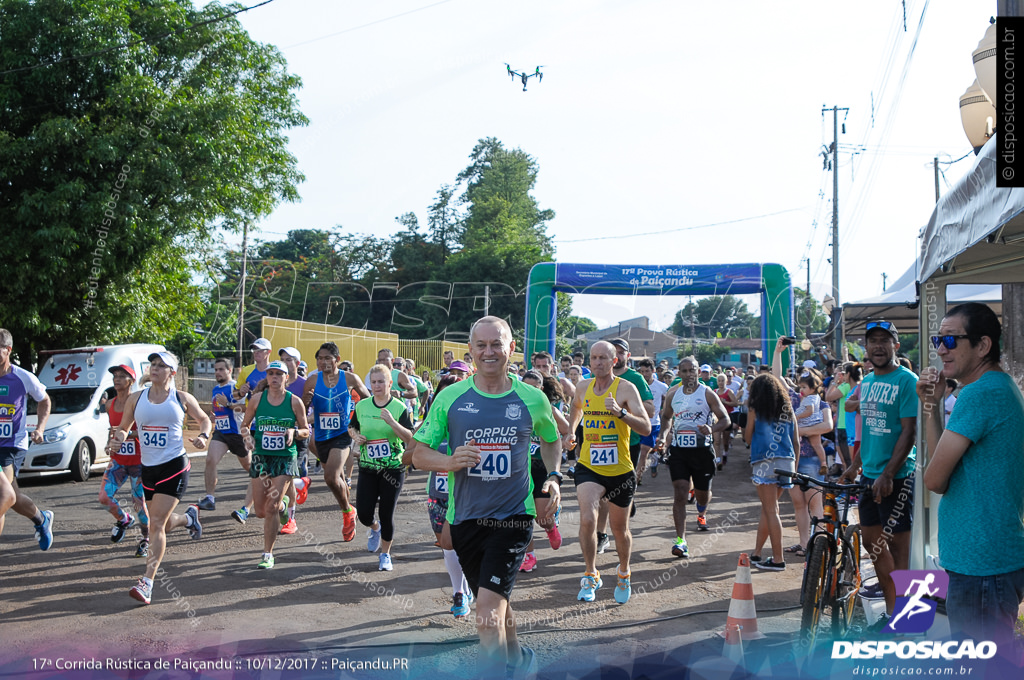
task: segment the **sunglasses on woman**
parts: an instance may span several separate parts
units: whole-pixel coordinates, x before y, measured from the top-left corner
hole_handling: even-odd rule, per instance
[[[943,335],[941,336],[931,336],[930,340],[933,348],[938,349],[942,345],[946,347],[946,349],[951,350],[956,348],[959,339],[968,339],[970,335]]]

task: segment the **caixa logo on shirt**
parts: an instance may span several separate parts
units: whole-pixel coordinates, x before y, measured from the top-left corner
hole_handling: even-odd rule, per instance
[[[927,632],[934,623],[938,599],[946,599],[949,578],[944,570],[896,570],[891,573],[897,594],[893,615],[880,632],[884,634],[919,634]],[[972,640],[960,641],[944,641],[883,640],[879,641],[834,641],[832,653],[832,659],[882,659],[891,654],[901,659],[988,659],[995,655],[997,648],[995,642],[985,641],[976,643]]]

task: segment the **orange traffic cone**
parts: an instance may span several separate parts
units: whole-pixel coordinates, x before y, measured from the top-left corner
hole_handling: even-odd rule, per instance
[[[725,631],[725,639],[722,656],[732,661],[738,665],[742,665],[744,660],[741,626],[731,623],[727,623]]]
[[[740,553],[739,560],[725,629],[718,634],[726,638],[730,626],[739,626],[743,631],[742,636],[744,640],[750,641],[764,638],[765,634],[758,632],[754,597],[751,578],[750,561],[747,553]]]

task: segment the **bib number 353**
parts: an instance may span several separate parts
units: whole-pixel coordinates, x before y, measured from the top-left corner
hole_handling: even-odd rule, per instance
[[[506,444],[479,444],[481,460],[478,465],[468,470],[467,475],[487,480],[510,478],[511,456],[510,447]]]

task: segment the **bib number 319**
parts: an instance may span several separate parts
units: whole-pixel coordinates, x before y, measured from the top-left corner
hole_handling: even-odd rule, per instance
[[[479,444],[481,460],[478,465],[468,470],[467,475],[487,480],[510,478],[511,454],[509,444]]]

